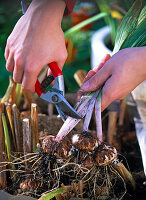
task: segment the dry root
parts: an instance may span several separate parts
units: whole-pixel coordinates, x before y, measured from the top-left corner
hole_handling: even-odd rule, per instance
[[[20,188],[22,192],[27,192],[36,191],[36,194],[39,195],[46,191],[52,191],[52,189],[59,188],[63,184],[70,188],[66,193],[58,195],[57,198],[59,200],[64,200],[68,198],[78,198],[101,199],[106,199],[111,198],[116,196],[119,200],[126,192],[126,185],[125,181],[130,182],[135,187],[131,174],[117,158],[117,152],[115,148],[107,145],[103,143],[99,144],[97,139],[93,137],[88,133],[84,133],[82,134],[78,134],[73,137],[71,142],[63,140],[61,143],[57,143],[54,136],[46,136],[42,143],[42,147],[39,153],[35,159],[30,160],[32,168],[29,172],[29,176],[24,172],[22,176],[24,181],[20,181]],[[18,165],[20,170],[24,168],[24,161],[22,162],[19,161]],[[117,186],[122,193],[117,192]],[[24,176],[27,178],[24,180]],[[34,193],[31,194],[34,196]]]

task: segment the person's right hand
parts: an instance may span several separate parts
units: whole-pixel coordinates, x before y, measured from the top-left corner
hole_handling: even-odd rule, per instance
[[[16,83],[21,83],[24,88],[34,92],[36,80],[39,73],[44,66],[52,62],[56,62],[61,69],[63,66],[67,57],[67,54],[63,32],[61,28],[61,23],[65,8],[65,4],[63,0],[55,0],[51,1],[45,0],[39,1],[41,0],[33,0],[31,4],[25,14],[20,19],[17,23],[8,39],[5,51],[6,67],[8,71],[13,73],[13,78]]]

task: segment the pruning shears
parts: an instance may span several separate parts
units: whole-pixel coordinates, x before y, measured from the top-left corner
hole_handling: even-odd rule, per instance
[[[46,101],[55,105],[58,112],[63,121],[65,121],[68,116],[72,117],[73,118],[82,119],[82,116],[78,114],[76,110],[71,106],[65,98],[64,95],[64,80],[62,71],[61,71],[56,62],[53,62],[49,64],[49,66],[51,70],[53,75],[48,76],[41,84],[38,79],[35,85],[35,90],[40,98]],[[55,80],[54,86],[50,89],[47,89],[53,80]]]

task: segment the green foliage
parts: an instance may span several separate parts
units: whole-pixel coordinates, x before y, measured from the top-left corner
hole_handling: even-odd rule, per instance
[[[98,20],[99,20],[104,17],[108,15],[108,13],[100,13],[96,15],[86,20],[85,20],[82,22],[76,25],[65,32],[65,37],[69,37],[72,33],[73,34],[78,31],[82,28],[89,24],[90,24]]]
[[[40,198],[38,199],[41,200],[49,200],[55,197],[60,194],[62,194],[68,190],[64,187],[65,188],[61,187],[63,188],[59,188],[55,190],[54,190],[51,192],[44,195]]]
[[[104,17],[105,21],[105,23],[111,27],[111,36],[112,44],[114,44],[114,42],[117,30],[118,24],[117,20],[112,17],[111,14],[110,9],[111,11],[111,5],[110,5],[112,1],[113,0],[107,0],[109,1],[105,0],[98,0],[96,1],[101,12],[108,13],[108,14],[109,15]]]
[[[145,42],[146,36],[145,38],[146,32],[146,28],[145,30],[146,24],[146,5],[142,10],[142,1],[140,0],[136,0],[123,19],[121,24],[118,30],[115,41],[115,46],[113,51],[113,55],[114,54],[119,51],[119,50],[124,48],[131,47],[141,46],[145,45],[146,41]]]
[[[122,46],[121,45],[121,49],[129,47],[138,47],[145,46],[146,44],[146,5],[142,10],[138,18],[137,26],[136,27],[133,31],[124,42]]]

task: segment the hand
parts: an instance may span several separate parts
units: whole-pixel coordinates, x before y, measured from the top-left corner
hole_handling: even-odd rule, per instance
[[[136,47],[134,48],[128,48],[120,51],[114,55],[113,55],[111,59],[107,54],[107,59],[105,58],[106,63],[100,67],[98,67],[90,71],[87,75],[86,81],[81,87],[82,90],[87,91],[94,91],[98,89],[102,86],[103,86],[102,94],[102,98],[101,102],[102,106],[102,111],[113,101],[117,99],[121,100],[125,98],[130,92],[142,82],[146,79],[146,47]]]
[[[35,88],[35,84],[40,71],[46,65],[51,62],[55,61],[62,70],[63,66],[67,57],[67,53],[65,45],[64,35],[61,27],[61,23],[65,8],[65,3],[61,0],[55,0],[51,1],[45,0],[42,1],[38,0],[33,0],[25,14],[20,19],[17,23],[7,41],[6,50],[5,48],[6,67],[8,71],[13,73],[13,78],[16,83],[21,83],[24,88],[34,92]]]

